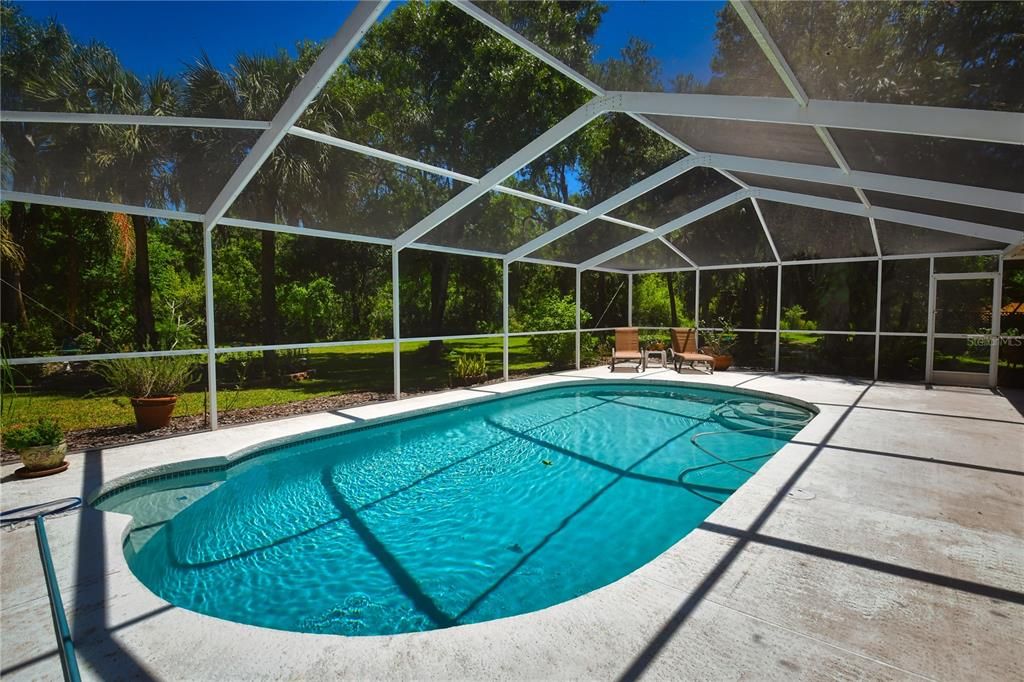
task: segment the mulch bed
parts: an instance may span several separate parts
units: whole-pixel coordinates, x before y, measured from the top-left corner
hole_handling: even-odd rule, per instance
[[[67,432],[68,452],[77,452],[158,439],[206,429],[205,415],[175,416],[167,427],[145,432],[136,431],[134,425],[129,425],[93,428]],[[390,400],[393,396],[389,394],[370,392],[360,392],[311,399],[278,405],[230,410],[218,413],[219,425],[235,425],[284,418],[309,413],[339,410],[375,402]],[[6,464],[20,461],[15,451],[3,449],[0,463]]]
[[[303,414],[341,410],[371,403],[391,400],[394,394],[374,392],[354,392],[338,395],[311,399],[277,405],[222,411],[218,413],[218,423],[222,426],[251,423],[290,417]],[[160,439],[176,435],[201,431],[206,428],[205,415],[175,416],[167,427],[145,432],[136,431],[134,425],[128,425],[94,428],[67,432],[68,452],[77,452]],[[0,464],[19,462],[18,455],[13,450],[3,449],[0,453]],[[503,379],[499,377],[473,384],[479,386],[502,383]],[[403,391],[403,397],[437,391]],[[534,373],[513,373],[509,379],[526,378]]]

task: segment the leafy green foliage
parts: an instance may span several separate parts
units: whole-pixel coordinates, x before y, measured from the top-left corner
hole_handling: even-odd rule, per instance
[[[782,310],[781,328],[793,330],[815,330],[819,327],[815,321],[805,319],[807,312],[802,306],[797,303]]]
[[[4,430],[3,437],[4,446],[14,450],[20,450],[31,447],[42,446],[55,446],[64,441],[64,433],[60,426],[53,418],[40,418],[36,423],[25,425],[17,425]]]
[[[452,373],[455,378],[460,380],[464,380],[486,376],[487,372],[487,362],[486,355],[482,354],[472,355],[468,354],[452,353],[450,357],[452,361]]]
[[[187,356],[172,356],[168,357],[119,358],[95,362],[92,370],[104,379],[113,390],[129,398],[172,396],[180,394],[183,390],[196,381],[195,358]]]
[[[545,330],[576,329],[576,308],[574,298],[569,296],[561,297],[554,295],[549,295],[538,302],[535,308],[522,318],[522,323],[525,328],[531,330]],[[538,356],[547,360],[556,366],[568,365],[575,358],[575,334],[539,334],[529,337],[530,347]],[[581,354],[585,355],[592,354],[596,347],[597,340],[588,335],[581,337]],[[590,314],[581,310],[580,327],[586,327],[590,320]]]

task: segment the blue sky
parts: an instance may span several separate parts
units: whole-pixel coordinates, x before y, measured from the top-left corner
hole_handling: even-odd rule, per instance
[[[304,39],[323,40],[331,36],[351,10],[353,3],[336,1],[252,2],[197,1],[157,2],[135,2],[30,0],[19,3],[28,15],[41,19],[56,16],[79,41],[97,40],[111,46],[127,66],[141,75],[157,72],[176,73],[205,50],[218,67],[227,67],[237,52],[273,52],[282,48],[292,50],[296,42]],[[617,54],[631,34],[653,43],[655,55],[664,63],[666,78],[680,72],[692,71],[704,81],[710,76],[709,61],[714,49],[713,36],[716,12],[723,2],[669,2],[654,0],[612,1],[597,36],[600,60]]]

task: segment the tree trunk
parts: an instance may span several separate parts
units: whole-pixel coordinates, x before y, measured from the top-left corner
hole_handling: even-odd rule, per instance
[[[263,345],[277,344],[276,273],[275,265],[276,257],[276,232],[265,230],[261,232],[261,313],[262,321],[261,328]],[[268,350],[263,352],[263,366],[265,375],[272,379],[278,376],[278,367],[276,351]]]
[[[674,273],[668,272],[665,273],[670,309],[670,315],[671,327],[677,327],[679,326],[675,296],[673,284],[673,277]]]
[[[151,219],[143,216],[131,215],[135,246],[134,273],[134,309],[136,321],[135,338],[137,348],[142,349],[155,347],[157,341],[153,308],[149,258],[148,253],[148,227]]]
[[[21,269],[8,264],[9,287],[4,287],[5,298],[3,319],[10,322],[15,320],[23,326],[28,324],[27,310],[25,304],[22,288]],[[28,231],[28,224],[30,216],[25,204],[18,202],[11,202],[11,237],[14,243],[21,247],[25,252],[26,260],[28,256],[24,238]],[[16,317],[11,316],[10,311],[16,311]]]
[[[443,332],[443,325],[448,296],[448,287],[450,272],[450,263],[446,254],[431,253],[430,276],[430,336],[440,336]],[[432,361],[440,361],[443,350],[443,341],[430,341],[428,348],[428,358]]]

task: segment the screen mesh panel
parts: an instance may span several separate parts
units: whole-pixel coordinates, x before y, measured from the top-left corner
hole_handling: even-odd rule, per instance
[[[807,126],[674,116],[652,115],[650,119],[701,152],[719,153],[832,167],[837,166],[828,151],[812,128]]]
[[[860,199],[852,188],[847,187],[780,177],[776,177],[751,173],[733,173],[736,177],[750,186],[822,197],[859,203]]]
[[[696,273],[692,271],[682,272],[650,273],[633,275],[633,323],[638,326],[678,326],[693,327],[695,316],[695,287]]]
[[[581,290],[580,304],[581,308],[581,327],[586,328],[621,327],[627,325],[628,313],[628,276],[624,274],[595,271],[583,271],[580,276]]]
[[[782,332],[780,340],[780,371],[844,376],[869,377],[873,375],[875,337],[871,335],[798,334],[793,332]]]
[[[831,129],[836,142],[852,169],[865,171],[996,189],[1014,192],[1024,192],[1024,147],[1017,145],[989,143],[966,140],[842,129]]]
[[[657,227],[739,189],[737,185],[715,170],[703,167],[698,167],[684,173],[614,210],[609,214],[614,217],[651,227]]]
[[[586,102],[593,94],[450,4],[442,3],[398,3],[367,33],[298,122],[300,126],[466,174],[481,177]]]
[[[881,331],[892,332],[926,332],[929,288],[929,259],[908,259],[900,260],[882,261]]]
[[[873,205],[960,220],[1020,230],[1024,230],[1024,214],[990,209],[963,204],[939,201],[903,195],[878,192],[866,192],[869,202]],[[1024,197],[1020,204],[1024,209]]]
[[[545,331],[575,329],[575,270],[568,267],[560,267],[516,261],[509,264],[509,323],[511,332]]]
[[[883,336],[879,338],[878,365],[878,379],[885,381],[921,381],[925,379],[927,339],[922,337]]]
[[[854,262],[785,266],[782,273],[781,328],[832,331],[875,331],[877,276],[878,262]]]
[[[1016,111],[1024,111],[1024,92],[1021,88],[1020,38],[1021,14],[1018,3],[912,3],[766,2],[759,0],[754,4],[765,25],[808,95],[815,99],[825,99]]]
[[[834,258],[872,256],[877,255],[868,219],[852,215],[787,204],[759,200],[758,204],[781,260],[797,260],[817,258]]]
[[[596,256],[644,233],[636,229],[603,220],[597,219],[531,253],[530,257],[577,264]]]
[[[597,118],[506,180],[504,185],[532,192],[553,200],[589,208],[687,155],[685,151],[661,137],[626,114],[612,113]]]
[[[407,338],[430,336],[462,335],[488,333],[502,333],[502,275],[500,262],[492,259],[411,249],[402,249],[399,258],[399,278],[401,336]]]
[[[667,235],[668,240],[700,266],[771,262],[775,260],[761,224],[750,200],[744,200]]]
[[[377,307],[372,314],[367,314],[378,291],[387,290],[390,296],[391,270],[391,249],[387,246],[219,225],[213,229],[213,273],[217,342],[220,347],[232,346],[356,340],[391,337],[392,331],[390,307]],[[272,257],[275,310],[268,310],[260,295],[266,273],[263,267],[264,257]],[[197,234],[197,252],[201,253],[201,234]],[[196,263],[201,278],[202,260],[198,255]]]
[[[785,97],[789,94],[730,4],[714,2],[687,2],[676,0],[646,3],[611,0],[594,6],[564,3],[541,6],[537,3],[477,1],[473,3],[583,75],[609,90],[656,91],[703,91],[719,94],[775,96]],[[696,76],[693,45],[714,46],[709,62]],[[687,26],[687,40],[680,40],[674,32],[664,30],[670,26]],[[573,40],[577,32],[587,39],[582,43]]]
[[[466,187],[465,183],[294,136],[287,136],[238,197],[229,212],[232,216],[246,219],[384,238],[394,238]],[[330,182],[310,181],[311,178],[330,178]]]
[[[700,272],[700,326],[705,327],[721,327],[723,320],[738,328],[757,329],[774,329],[776,325],[777,269],[773,267],[712,270]]]
[[[420,238],[418,242],[504,254],[570,219],[574,213],[507,194],[491,191],[442,223]]]
[[[1007,244],[932,229],[876,220],[876,228],[883,255],[902,255],[950,252],[996,250],[1004,248]]]
[[[602,266],[627,270],[645,270],[692,267],[689,263],[664,243],[659,240],[654,240],[601,264]]]
[[[259,135],[258,131],[223,129],[20,123],[0,123],[2,142],[0,182],[3,190],[29,192],[53,196],[204,213],[236,169]]]

